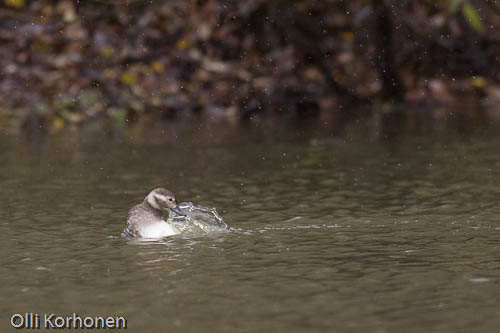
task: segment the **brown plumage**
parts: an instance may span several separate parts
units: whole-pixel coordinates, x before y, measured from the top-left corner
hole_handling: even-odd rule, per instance
[[[149,238],[159,238],[168,236],[178,234],[179,230],[163,219],[164,215],[169,213],[171,210],[178,214],[183,215],[178,206],[174,194],[170,191],[164,188],[157,188],[150,192],[142,202],[130,209],[128,213],[126,226],[122,234],[123,236]]]

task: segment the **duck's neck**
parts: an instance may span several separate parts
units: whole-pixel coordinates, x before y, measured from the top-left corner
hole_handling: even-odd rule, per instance
[[[151,204],[149,200],[146,200],[149,198],[147,198],[143,201],[142,205],[144,209],[156,216],[160,218],[163,218],[164,212],[156,208],[157,206],[158,208],[157,204],[156,207],[152,205]]]
[[[146,197],[144,201],[148,204],[153,208],[159,211],[160,211],[160,208],[153,193],[151,193],[153,192],[149,193],[147,197]]]

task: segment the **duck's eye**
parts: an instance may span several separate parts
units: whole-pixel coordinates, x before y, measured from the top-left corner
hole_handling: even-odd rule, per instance
[[[169,201],[172,202],[175,200],[172,198],[170,198]]]

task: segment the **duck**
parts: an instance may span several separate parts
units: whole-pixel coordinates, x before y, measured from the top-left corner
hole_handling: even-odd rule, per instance
[[[156,239],[175,235],[181,232],[169,222],[164,220],[163,216],[170,213],[170,211],[183,216],[185,215],[178,206],[174,193],[162,187],[152,190],[141,203],[134,206],[128,212],[126,226],[122,233],[122,237],[128,237],[151,238]]]

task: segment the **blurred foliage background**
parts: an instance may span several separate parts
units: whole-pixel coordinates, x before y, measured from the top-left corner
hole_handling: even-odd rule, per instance
[[[480,105],[493,105],[500,100],[500,2],[492,0],[438,0],[434,1],[368,0],[273,0],[167,0],[163,1],[121,0],[0,0],[0,99],[0,128],[18,130],[24,127],[41,127],[55,131],[65,126],[82,124],[95,119],[107,119],[120,124],[132,123],[144,117],[158,116],[169,119],[202,115],[206,119],[237,121],[259,117],[307,117],[335,113],[354,113],[365,109],[358,105],[382,105],[384,110],[402,109],[396,106],[413,104],[422,107],[446,105],[452,108],[465,102]]]

